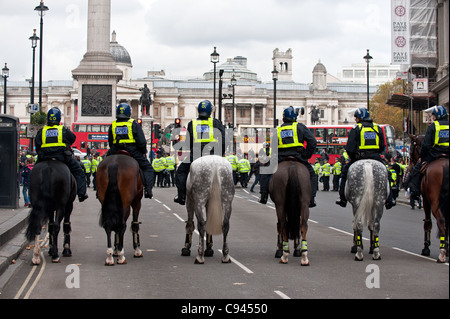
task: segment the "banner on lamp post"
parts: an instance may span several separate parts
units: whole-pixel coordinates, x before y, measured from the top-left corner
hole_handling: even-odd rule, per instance
[[[391,63],[399,65],[400,64],[410,64],[410,42],[409,19],[409,0],[391,0]]]

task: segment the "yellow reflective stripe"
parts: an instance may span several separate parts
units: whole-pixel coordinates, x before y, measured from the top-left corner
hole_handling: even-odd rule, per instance
[[[379,149],[380,142],[379,141],[379,134],[378,124],[377,126],[374,122],[373,127],[363,127],[361,123],[357,123],[360,129],[360,144],[359,149],[364,150],[369,149]],[[368,144],[367,146],[367,140],[375,140],[375,144]],[[375,138],[365,138],[369,135],[371,136],[369,137],[373,137],[372,131],[375,135]]]
[[[121,122],[113,121],[112,124],[113,144],[122,143],[136,143],[136,141],[133,136],[132,127],[133,119],[130,119],[126,122]],[[123,139],[117,140],[117,135],[125,135],[126,133],[128,137],[127,139]],[[117,129],[125,131],[124,132],[123,134],[117,134]],[[127,130],[122,129],[127,127]]]
[[[449,125],[440,125],[438,121],[435,121],[434,123],[436,128],[434,146],[438,145],[439,146],[449,146]]]
[[[303,147],[303,143],[302,143],[298,140],[297,127],[298,122],[295,122],[290,125],[286,126],[280,126],[277,128],[278,142],[278,148]],[[283,139],[287,139],[285,138],[289,138],[290,141],[292,137],[292,142],[290,143],[283,143]]]
[[[54,126],[44,126],[43,130],[42,131],[42,143],[41,148],[54,147],[66,147],[66,145],[63,141],[63,125],[56,125]]]
[[[217,142],[217,139],[214,138],[213,121],[212,117],[207,120],[195,120],[197,119],[192,120],[192,126],[194,138],[194,143],[198,143]],[[205,136],[206,134],[204,133],[207,133],[207,137]]]

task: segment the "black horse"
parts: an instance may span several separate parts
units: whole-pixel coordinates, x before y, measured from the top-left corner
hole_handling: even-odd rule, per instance
[[[26,236],[29,241],[35,240],[35,244],[32,262],[33,265],[40,265],[40,255],[39,239],[42,227],[48,222],[49,245],[50,245],[49,253],[52,257],[52,262],[56,263],[60,262],[58,251],[57,239],[60,229],[60,223],[64,218],[63,232],[64,230],[64,245],[63,256],[67,257],[71,256],[70,243],[70,232],[71,230],[70,217],[72,211],[77,189],[75,179],[68,168],[64,163],[54,160],[40,162],[35,165],[31,172],[30,179],[30,198],[32,209],[29,215],[27,231]]]

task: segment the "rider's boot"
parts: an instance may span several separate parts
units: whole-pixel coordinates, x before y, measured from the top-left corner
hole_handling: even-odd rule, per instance
[[[176,197],[174,198],[174,202],[179,203],[181,205],[185,205],[186,195],[182,190],[178,189],[178,193]]]
[[[387,210],[392,208],[392,207],[396,205],[396,202],[394,198],[393,199],[393,195],[392,188],[389,193],[389,195],[387,199],[386,198],[385,206]]]
[[[259,203],[264,204],[266,204],[268,199],[268,193],[266,192],[261,192],[261,197],[259,201]]]
[[[340,197],[336,200],[336,204],[342,207],[346,207],[347,203],[347,201],[345,195],[345,184],[346,180],[342,178],[341,177],[341,182],[339,190],[339,195]]]

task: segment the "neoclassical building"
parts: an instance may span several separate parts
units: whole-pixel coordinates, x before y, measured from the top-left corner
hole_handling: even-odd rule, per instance
[[[202,77],[182,80],[166,78],[164,71],[149,71],[146,78],[132,79],[132,59],[127,50],[118,43],[116,34],[113,30],[110,43],[110,52],[117,66],[123,73],[122,79],[117,82],[115,99],[116,105],[122,102],[127,102],[132,106],[134,118],[143,117],[140,105],[141,89],[146,84],[151,91],[152,103],[150,110],[150,119],[164,128],[175,122],[175,118],[180,118],[183,126],[197,116],[197,106],[200,101],[206,99],[213,101],[214,91],[213,69],[204,72]],[[336,124],[353,123],[354,119],[350,111],[367,105],[367,88],[365,84],[341,82],[328,74],[325,66],[319,61],[312,69],[311,76],[312,83],[307,84],[293,82],[292,77],[292,69],[293,57],[291,48],[284,52],[276,48],[273,52],[273,66],[277,67],[279,73],[276,85],[276,118],[281,121],[283,111],[287,106],[305,107],[305,115],[299,117],[299,121],[308,125],[312,123],[310,113],[313,108],[319,109],[319,124]],[[246,57],[236,56],[216,66],[216,107],[218,103],[219,73],[222,69],[222,92],[227,98],[222,100],[222,120],[225,125],[236,126],[241,125],[274,126],[274,85],[273,81],[266,83],[259,81],[256,73],[248,69]],[[58,107],[63,111],[63,123],[70,128],[73,123],[83,122],[78,116],[79,84],[77,79],[63,81],[49,81],[43,83],[42,109],[45,111],[52,107]],[[18,117],[23,124],[29,123],[30,117],[27,106],[30,101],[30,88],[28,82],[8,82],[7,91],[7,113]],[[96,117],[97,122],[111,122],[111,117]],[[370,86],[370,98],[376,91],[378,86]],[[230,83],[232,78],[236,79],[234,87]],[[0,93],[0,100],[3,101],[3,89]],[[218,117],[217,106],[215,117]],[[230,97],[234,92],[234,99]],[[37,97],[37,84],[35,95]]]

